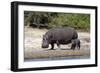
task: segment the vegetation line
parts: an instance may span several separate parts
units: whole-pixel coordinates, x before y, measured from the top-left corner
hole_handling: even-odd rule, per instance
[[[90,28],[90,14],[76,13],[64,13],[50,12],[38,12],[28,11],[24,11],[24,25],[29,27],[30,26],[40,28],[46,28],[61,27],[66,27],[64,26],[68,27],[67,26],[76,28],[77,29],[82,29],[89,30]]]

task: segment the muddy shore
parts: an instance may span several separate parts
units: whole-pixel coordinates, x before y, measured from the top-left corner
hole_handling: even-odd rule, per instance
[[[71,45],[72,44],[65,45],[61,45],[61,48],[58,48],[55,43],[55,50],[49,50],[50,48],[52,46],[49,46],[49,48],[44,48],[46,49],[41,48],[42,38],[43,34],[45,34],[45,32],[49,30],[45,29],[39,29],[33,28],[35,29],[31,28],[26,28],[24,29],[25,33],[24,35],[25,37],[24,41],[25,40],[24,44],[25,42],[24,47],[25,45],[24,52],[24,60],[28,60],[27,61],[31,59],[33,60],[34,58],[34,60],[37,59],[44,59],[42,58],[54,59],[59,57],[66,58],[89,58],[90,56],[90,34],[89,32],[79,31],[78,30],[78,35],[81,42],[81,46],[80,50],[77,50],[77,49],[73,51],[73,50],[70,49]]]

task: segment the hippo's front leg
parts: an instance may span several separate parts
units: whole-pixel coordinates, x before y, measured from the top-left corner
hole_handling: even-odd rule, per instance
[[[54,43],[51,43],[51,50],[54,50]]]
[[[59,41],[56,41],[57,47],[60,48],[60,44]]]

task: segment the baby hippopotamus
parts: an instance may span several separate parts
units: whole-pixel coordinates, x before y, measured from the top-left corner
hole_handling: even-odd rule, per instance
[[[73,40],[78,39],[78,35],[76,30],[74,28],[68,27],[60,27],[58,28],[53,28],[48,31],[43,35],[42,44],[42,48],[48,48],[49,46],[50,43],[51,45],[51,47],[52,51],[54,48],[54,44],[57,44],[58,48],[60,44],[67,44],[72,43],[71,49],[73,49],[77,46],[74,44],[77,44],[77,41],[73,41]]]
[[[71,49],[75,50],[76,47],[79,51],[80,49],[80,40],[78,39],[74,39],[73,41],[72,39],[72,44]]]

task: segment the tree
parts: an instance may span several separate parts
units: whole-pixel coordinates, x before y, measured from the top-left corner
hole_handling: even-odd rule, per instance
[[[81,13],[83,14],[75,13],[63,13],[49,12],[39,12],[25,11],[24,14],[24,20],[25,26],[36,25],[38,28],[42,26],[42,25],[46,26],[45,25],[50,28],[57,27],[63,27],[67,26],[76,28],[81,29],[79,28],[88,29],[90,28],[90,15],[89,14],[85,14]]]

